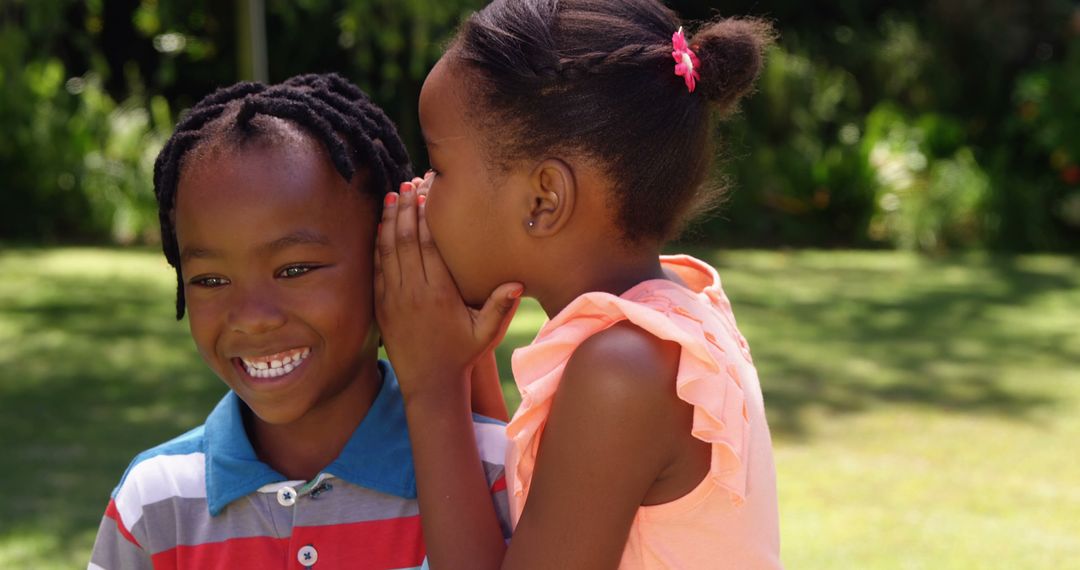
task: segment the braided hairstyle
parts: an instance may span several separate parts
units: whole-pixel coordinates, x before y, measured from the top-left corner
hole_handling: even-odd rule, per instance
[[[776,36],[769,22],[752,19],[724,19],[703,24],[687,39],[700,60],[698,85],[694,93],[689,92],[682,78],[674,74],[672,35],[682,25],[677,15],[658,0],[496,0],[464,22],[446,54],[472,74],[467,88],[482,101],[467,116],[481,128],[495,131],[485,152],[497,164],[505,167],[519,159],[562,153],[588,157],[602,164],[614,190],[608,199],[616,211],[625,237],[631,242],[670,239],[689,215],[719,201],[719,192],[703,185],[713,154],[711,130],[714,112],[726,116],[752,88],[763,64],[763,53]]]
[[[180,122],[156,159],[154,170],[154,190],[158,202],[163,251],[167,260],[176,269],[177,283],[176,316],[179,321],[186,311],[179,252],[173,217],[178,183],[187,158],[198,148],[224,142],[239,144],[262,137],[273,137],[273,130],[256,117],[261,115],[283,119],[299,126],[324,146],[337,172],[348,182],[360,168],[367,169],[369,177],[361,190],[381,199],[397,182],[411,179],[412,173],[406,149],[393,124],[382,110],[360,89],[337,74],[307,74],[294,77],[275,85],[245,82],[219,89],[198,102]]]

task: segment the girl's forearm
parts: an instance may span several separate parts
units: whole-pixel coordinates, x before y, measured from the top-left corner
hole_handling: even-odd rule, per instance
[[[509,422],[509,416],[502,390],[501,381],[494,352],[489,352],[476,363],[472,371],[471,380],[471,390],[472,410],[477,413],[504,422]]]
[[[494,569],[500,567],[505,551],[505,543],[478,452],[470,410],[469,394],[464,390],[456,390],[451,393],[434,396],[416,396],[406,401],[406,411],[415,466],[422,526],[429,560],[433,569]],[[459,380],[448,379],[448,383],[462,384]]]

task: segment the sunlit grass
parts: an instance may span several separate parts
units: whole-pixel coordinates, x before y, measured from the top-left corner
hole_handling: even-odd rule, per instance
[[[1080,260],[1056,256],[994,257],[976,255],[936,260],[892,252],[697,252],[719,268],[762,378],[775,443],[780,485],[784,558],[788,568],[1061,568],[1080,560],[1080,462],[1075,457],[1080,434]],[[0,255],[0,434],[5,459],[0,484],[19,498],[0,502],[0,568],[66,568],[83,567],[110,490],[134,453],[199,424],[225,389],[198,359],[184,324],[173,321],[174,276],[158,252],[82,249],[16,249]],[[545,318],[534,303],[525,303],[498,354],[511,409],[519,402],[508,376],[511,347],[529,342]]]

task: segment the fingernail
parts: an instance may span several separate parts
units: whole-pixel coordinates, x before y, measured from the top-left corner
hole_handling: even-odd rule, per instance
[[[418,204],[422,206],[423,205],[425,204],[427,198],[426,195],[419,195],[417,199],[418,200]]]
[[[511,291],[508,296],[512,299],[517,299],[521,297],[524,291],[524,287],[520,287]]]
[[[402,182],[399,187],[399,192],[406,192],[410,186],[412,182]]]
[[[396,203],[398,198],[397,194],[393,193],[389,193],[385,196],[384,203],[385,206],[390,206]]]

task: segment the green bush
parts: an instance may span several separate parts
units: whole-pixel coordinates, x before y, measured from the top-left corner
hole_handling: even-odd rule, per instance
[[[876,176],[874,214],[868,229],[871,238],[902,248],[930,251],[977,246],[983,244],[985,214],[990,185],[988,177],[969,147],[959,145],[962,130],[955,120],[935,114],[926,114],[911,122],[893,105],[878,106],[867,118],[867,135],[863,143]]]
[[[1071,240],[1074,247],[1080,242],[1080,41],[1072,41],[1061,61],[1045,64],[1020,76],[1013,94],[1015,112],[1007,123],[1012,145],[999,152],[1000,176],[994,199],[1001,214],[995,238],[999,247],[1013,249],[1016,243],[1030,242],[1040,247],[1060,248]],[[1011,168],[1022,159],[1040,166],[1022,177]],[[1013,211],[1020,215],[1006,215]]]
[[[732,188],[724,206],[689,232],[688,237],[720,245],[890,247],[929,251],[966,248],[1075,250],[1080,244],[1080,23],[1080,10],[1070,0],[1033,0],[1021,4],[989,0],[972,0],[964,4],[906,0],[881,4],[839,0],[827,10],[807,9],[805,2],[770,2],[768,15],[782,28],[781,46],[771,51],[757,92],[721,130],[723,160],[716,178]],[[172,126],[172,117],[215,88],[237,81],[237,2],[139,0],[123,7],[98,0],[15,0],[0,4],[0,206],[0,239],[145,241],[155,232],[148,163]],[[415,108],[422,80],[460,19],[486,0],[308,0],[265,3],[271,82],[309,71],[338,71],[365,88],[397,124],[418,168],[427,165]],[[713,18],[715,7],[700,0],[670,0],[671,5],[690,19]],[[724,5],[726,14],[761,13],[760,3],[736,0]]]
[[[152,236],[156,229],[156,215],[151,184],[152,160],[172,126],[168,103],[161,97],[152,98],[153,119],[146,109],[145,99],[137,94],[120,106],[103,90],[98,74],[89,73],[81,77],[69,77],[63,63],[55,58],[32,58],[28,52],[28,35],[11,25],[0,28],[0,123],[6,135],[0,138],[0,171],[4,172],[3,190],[0,194],[0,239],[47,241],[74,240],[105,240],[128,242]]]
[[[724,163],[720,176],[731,188],[725,204],[719,209],[718,220],[699,227],[688,234],[727,244],[866,244],[865,230],[873,197],[873,175],[859,143],[863,126],[858,118],[861,95],[856,79],[847,70],[777,47],[770,51],[760,84],[760,89],[722,129]]]

